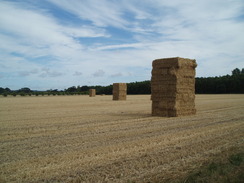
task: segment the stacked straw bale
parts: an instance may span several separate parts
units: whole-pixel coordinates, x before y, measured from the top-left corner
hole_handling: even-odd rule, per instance
[[[94,89],[89,89],[89,96],[91,97],[95,97],[96,95],[96,90]]]
[[[154,116],[176,117],[177,116],[191,115],[196,113],[195,104],[195,69],[197,65],[195,60],[183,58],[176,57],[174,58],[167,58],[154,60],[152,64],[153,68],[152,70],[151,85],[152,114]]]
[[[127,90],[127,84],[125,83],[113,83],[113,100],[126,100]]]

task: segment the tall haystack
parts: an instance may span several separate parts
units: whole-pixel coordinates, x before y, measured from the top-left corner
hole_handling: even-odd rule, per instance
[[[89,96],[91,97],[95,97],[96,95],[96,90],[94,89],[89,89]]]
[[[195,104],[195,69],[197,65],[195,60],[183,58],[176,57],[174,58],[167,58],[154,60],[152,64],[153,68],[152,70],[151,85],[152,114],[154,116],[159,116],[174,117],[178,116],[191,115],[196,113]]]
[[[113,100],[126,100],[127,90],[127,84],[125,83],[113,83]]]

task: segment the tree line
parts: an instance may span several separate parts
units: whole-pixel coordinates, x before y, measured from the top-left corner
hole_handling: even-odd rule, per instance
[[[236,94],[240,93],[244,93],[244,68],[241,70],[237,68],[232,71],[232,75],[228,75],[216,77],[196,78],[195,90],[197,94],[225,94],[236,93]]]
[[[240,93],[244,93],[244,68],[240,69],[237,68],[233,70],[231,75],[220,76],[212,77],[196,77],[195,90],[196,94],[221,94]],[[104,94],[108,95],[112,94],[113,85],[101,86],[97,86],[73,86],[68,88],[64,90],[56,90],[58,89],[43,91],[34,91],[27,87],[16,90],[12,90],[8,88],[4,88],[0,87],[0,95],[7,97],[8,95],[17,96],[17,95],[24,96],[30,96],[34,95],[36,96],[43,95],[41,96],[48,95],[87,95],[90,89],[96,89],[96,94],[101,95],[99,94]],[[151,94],[151,85],[149,80],[145,81],[127,83],[127,94]]]

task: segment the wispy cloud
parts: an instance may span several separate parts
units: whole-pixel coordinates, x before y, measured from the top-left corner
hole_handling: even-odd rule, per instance
[[[75,72],[73,75],[76,76],[81,76],[82,74],[82,72],[76,71]]]
[[[105,73],[104,71],[100,69],[101,70],[98,70],[94,73],[93,74],[94,77],[102,77],[106,74]]]
[[[107,50],[120,49],[125,48],[129,49],[136,48],[144,47],[147,45],[145,44],[137,43],[134,43],[130,44],[126,44],[112,45],[100,46],[94,49],[99,50]]]
[[[77,16],[81,19],[83,19],[91,22],[93,25],[101,27],[108,26],[123,27],[125,26],[129,23],[121,17],[121,14],[120,7],[115,1],[99,0],[91,0],[93,1],[87,0],[82,1],[70,0],[71,1],[63,0],[50,0],[48,1],[71,13]]]
[[[40,77],[58,77],[66,74],[63,73],[58,71],[49,70],[51,69],[48,68],[43,68],[41,72]]]
[[[111,77],[120,77],[124,75],[120,72],[118,73],[112,74]]]
[[[36,69],[32,69],[34,70],[26,71],[22,71],[18,72],[18,76],[23,77],[29,76],[33,74],[37,74],[38,72],[38,70]]]

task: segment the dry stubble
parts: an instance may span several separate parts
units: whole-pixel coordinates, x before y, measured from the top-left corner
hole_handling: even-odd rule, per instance
[[[244,120],[244,95],[197,95],[196,102],[197,114],[192,116],[172,118],[152,117],[150,96],[128,96],[126,101],[112,101],[110,96],[101,96],[90,98],[86,96],[32,97],[0,98],[0,182],[58,182],[128,182],[169,181],[184,175],[198,167],[212,157],[232,148],[243,148]]]

